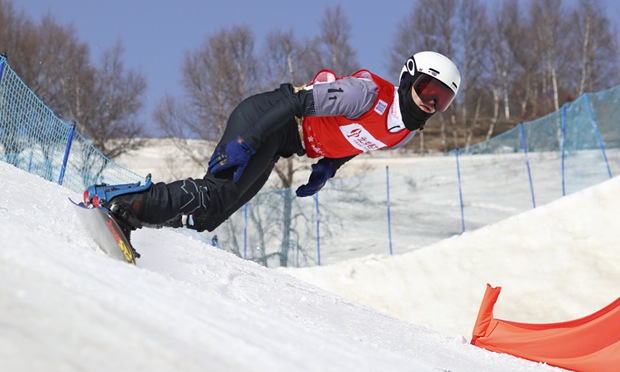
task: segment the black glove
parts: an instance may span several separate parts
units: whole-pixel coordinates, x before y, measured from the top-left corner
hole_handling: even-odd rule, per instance
[[[214,152],[209,162],[209,171],[214,174],[229,168],[236,167],[233,174],[233,182],[237,182],[241,176],[249,161],[251,156],[255,154],[255,150],[250,147],[239,135],[235,140],[230,142],[225,147],[218,146]]]
[[[299,197],[304,197],[313,195],[324,187],[328,179],[334,176],[335,172],[334,166],[330,160],[326,158],[323,158],[316,163],[312,165],[312,172],[309,178],[308,183],[299,187],[296,191],[296,195]]]

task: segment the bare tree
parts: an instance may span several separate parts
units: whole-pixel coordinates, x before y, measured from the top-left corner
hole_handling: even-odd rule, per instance
[[[530,74],[522,73],[530,69],[524,64],[531,60],[528,48],[523,48],[529,44],[527,33],[524,28],[525,20],[517,2],[504,2],[494,15],[492,13],[492,21],[488,24],[489,32],[484,32],[488,37],[487,47],[492,63],[492,76],[489,81],[486,89],[491,90],[493,104],[492,109],[487,111],[489,122],[485,138],[488,141],[493,135],[501,115],[506,123],[511,119],[511,105],[518,100],[514,93],[523,90],[524,102],[527,103]],[[476,84],[478,88],[484,90],[483,86]]]
[[[198,164],[205,164],[211,152],[211,148],[197,153],[190,147],[185,139],[189,137],[213,141],[219,138],[223,132],[229,115],[237,104],[245,98],[259,90],[259,78],[258,61],[254,53],[254,35],[247,26],[238,26],[227,29],[223,29],[207,39],[199,50],[187,53],[184,61],[182,82],[185,92],[185,100],[167,96],[155,113],[155,119],[164,133],[175,139],[180,150]]]
[[[359,69],[360,65],[357,59],[357,53],[350,44],[351,25],[340,5],[326,9],[319,25],[321,31],[320,35],[317,39],[317,44],[315,54],[313,69],[318,72],[321,69],[331,69],[338,75],[343,75],[352,73]]]
[[[66,121],[76,121],[84,135],[90,138],[95,146],[107,157],[114,158],[139,146],[141,141],[134,141],[134,137],[141,135],[143,126],[138,120],[138,114],[142,106],[141,98],[146,86],[145,78],[135,71],[125,71],[121,60],[122,48],[119,44],[103,54],[101,67],[94,66],[90,61],[88,45],[79,41],[72,26],[60,26],[51,16],[44,17],[38,26],[22,15],[15,13],[10,2],[0,0],[0,26],[2,30],[0,42],[11,49],[6,51],[11,57],[12,66],[22,79],[55,114]]]
[[[143,105],[142,96],[146,86],[145,78],[140,73],[130,70],[126,72],[121,61],[123,50],[120,42],[111,49],[104,52],[101,67],[95,70],[92,89],[85,91],[81,86],[79,80],[69,86],[75,93],[75,100],[71,101],[71,111],[82,125],[86,127],[85,133],[92,136],[94,145],[108,157],[113,158],[142,146],[143,125],[139,122],[138,114]],[[85,101],[88,107],[82,111],[81,98]],[[88,81],[89,77],[85,75],[84,79]]]
[[[40,43],[37,27],[23,12],[17,12],[14,8],[11,0],[0,0],[0,52],[5,53],[10,62],[16,61],[11,66],[24,82],[29,83],[34,81],[40,70],[39,61],[31,57],[35,55],[37,48]]]
[[[297,40],[294,35],[292,30],[289,31],[274,31],[269,33],[266,38],[266,45],[261,59],[266,67],[263,85],[269,88],[278,86],[283,83],[290,83],[296,86],[300,86],[309,82],[317,71],[307,63],[312,59],[317,46],[317,42],[312,40]]]
[[[538,72],[541,58],[537,56],[533,47],[535,43],[535,36],[530,25],[530,21],[519,8],[518,2],[505,1],[496,20],[500,31],[499,35],[506,48],[509,64],[507,69],[506,84],[504,96],[504,107],[505,117],[508,121],[512,116],[512,107],[518,113],[517,120],[524,120],[532,117],[533,113],[533,101],[536,94],[536,83],[538,79]]]
[[[545,112],[556,110],[560,109],[559,88],[559,81],[558,72],[561,67],[563,54],[562,36],[566,32],[562,4],[561,0],[536,0],[532,2],[531,12],[532,18],[532,27],[536,34],[536,53],[542,58],[541,84],[540,91],[542,100],[540,101],[547,106],[540,108]]]
[[[600,0],[580,0],[576,9],[572,11],[570,16],[575,42],[580,54],[578,69],[580,73],[577,80],[576,97],[586,92],[609,87],[616,82],[610,81],[609,76],[620,76],[618,61],[620,56],[616,34],[612,30],[609,20],[605,15],[603,7]]]
[[[0,0],[0,48],[0,52],[12,61],[14,60],[18,61],[25,58],[23,56],[36,49],[37,41],[36,27],[21,13],[17,13],[10,1]],[[3,155],[2,159],[8,163],[18,166],[20,159],[20,155],[28,146],[28,141],[21,138],[19,133],[23,123],[28,120],[28,113],[16,113],[15,117],[21,118],[21,123],[8,123],[4,112],[0,112],[0,125],[2,128],[2,135],[0,135],[0,145],[3,151]],[[19,75],[30,70],[29,68],[20,69],[21,66],[11,66]],[[0,105],[4,106],[5,97],[0,97]]]
[[[223,131],[229,114],[235,106],[245,98],[259,90],[258,73],[258,61],[254,54],[254,37],[252,31],[245,25],[222,30],[208,39],[201,49],[194,53],[189,53],[186,57],[183,72],[183,84],[187,92],[190,108],[197,113],[196,118],[198,122],[189,123],[192,131],[204,139],[214,139],[219,137]]]
[[[406,58],[403,53],[407,54],[430,50],[439,52],[450,57],[458,64],[459,60],[455,57],[456,49],[455,45],[457,29],[457,0],[420,0],[413,7],[410,13],[397,27],[397,37],[393,43],[399,47],[392,48],[391,61],[392,69],[396,70],[401,67]],[[441,145],[445,152],[448,148],[448,123],[452,126],[454,140],[458,137],[456,133],[456,120],[455,111],[456,101],[446,113],[438,114],[429,123],[428,127],[438,120],[440,124]],[[424,130],[417,134],[421,151],[425,151]]]
[[[460,111],[459,115],[462,119],[465,139],[464,144],[465,148],[471,145],[474,129],[480,121],[480,112],[489,106],[484,101],[488,100],[488,90],[480,88],[491,84],[492,78],[492,71],[485,62],[489,59],[490,50],[485,47],[489,42],[486,31],[490,28],[487,19],[486,10],[479,0],[461,1],[458,10],[458,18],[462,21],[456,24],[457,33],[462,39],[462,44],[461,80],[459,104]],[[457,132],[455,112],[452,112],[451,120]],[[459,146],[457,138],[454,145]]]

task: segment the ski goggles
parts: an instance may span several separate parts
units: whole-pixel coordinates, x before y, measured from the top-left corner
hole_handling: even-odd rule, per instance
[[[420,73],[413,83],[413,88],[424,104],[430,104],[434,105],[436,111],[445,111],[452,102],[456,95],[454,91],[443,83],[432,76],[422,73]]]

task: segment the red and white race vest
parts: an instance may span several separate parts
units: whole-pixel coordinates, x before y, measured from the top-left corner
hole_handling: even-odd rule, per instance
[[[393,84],[366,70],[360,70],[350,76],[371,79],[378,87],[378,94],[371,109],[356,119],[349,119],[343,116],[318,117],[316,116],[304,117],[302,122],[304,141],[307,156],[311,158],[321,157],[340,158],[374,150],[393,147],[407,139],[411,132],[403,126],[395,88]],[[336,80],[334,72],[323,70],[316,75],[312,84]]]

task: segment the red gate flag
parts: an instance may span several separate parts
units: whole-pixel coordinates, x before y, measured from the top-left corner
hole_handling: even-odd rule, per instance
[[[588,316],[570,321],[557,323],[539,324],[520,323],[493,318],[493,309],[502,287],[493,288],[488,283],[473,331],[471,343],[484,349],[507,354],[567,369],[579,371],[605,371],[620,370],[620,298],[598,311]]]

